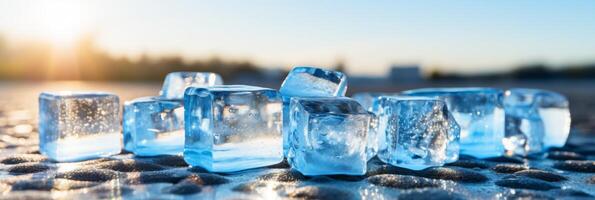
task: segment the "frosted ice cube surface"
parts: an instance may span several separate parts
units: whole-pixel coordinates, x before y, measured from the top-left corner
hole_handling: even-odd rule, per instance
[[[370,122],[373,115],[365,110],[362,106],[353,99],[342,97],[335,98],[293,98],[290,105],[290,126],[288,160],[292,168],[297,170],[306,175],[342,174],[351,175],[363,175],[367,170],[366,165],[368,158],[368,154],[370,150],[367,145]]]
[[[252,86],[238,85],[224,85],[205,88],[191,87],[186,90],[184,101],[185,109],[185,137],[184,158],[190,165],[200,167],[213,172],[231,172],[280,163],[283,159],[283,149],[281,128],[282,122],[282,103],[281,96],[276,90]]]
[[[460,128],[453,117],[448,110],[445,102],[437,98],[425,97],[410,97],[395,96],[391,97],[380,97],[380,106],[382,111],[379,115],[379,123],[382,124],[379,133],[382,137],[378,157],[385,162],[397,166],[415,170],[419,170],[435,166],[441,166],[448,162],[453,162],[458,159],[459,149],[459,140]]]
[[[124,109],[123,129],[124,135],[124,145],[126,150],[134,152],[135,155],[144,156],[171,155],[182,154],[184,145],[184,109],[182,100],[172,100],[161,97],[145,97],[126,102]]]
[[[121,134],[119,98],[115,95],[107,93],[97,92],[42,92],[39,97],[39,126],[40,152],[53,160],[61,162],[76,161],[108,156],[118,154],[121,150],[122,134]]]

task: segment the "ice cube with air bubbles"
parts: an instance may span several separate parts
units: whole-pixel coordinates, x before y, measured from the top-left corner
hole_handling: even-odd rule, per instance
[[[461,128],[460,139],[460,148],[461,154],[467,154],[479,158],[483,158],[501,156],[504,152],[504,148],[502,141],[504,138],[504,130],[505,122],[504,111],[502,103],[503,95],[503,90],[492,88],[425,88],[405,91],[401,93],[410,96],[416,96],[437,97],[445,101],[449,110]]]
[[[373,113],[377,116],[380,114],[379,99],[379,97],[384,96],[395,96],[399,94],[397,93],[363,92],[361,93],[357,93],[352,96],[352,98],[362,105],[368,111]],[[383,140],[383,136],[378,133],[379,129],[378,117],[375,117],[371,120],[371,124],[368,139],[368,146],[371,150],[368,154],[368,158],[371,158],[377,154],[378,150],[379,142]]]
[[[123,124],[124,142],[125,149],[132,152],[138,156],[175,155],[183,153],[184,143],[184,109],[182,100],[166,99],[162,97],[142,97],[125,103]]]
[[[369,149],[367,146],[371,119],[375,116],[368,112],[358,103],[352,99],[344,97],[339,97],[301,98],[292,98],[290,105],[290,124],[288,161],[292,168],[295,169],[305,175],[327,175],[331,174],[362,175],[366,173]]]
[[[190,87],[186,90],[184,99],[185,113],[185,135],[184,158],[186,162],[192,166],[200,167],[212,172],[231,172],[277,164],[283,160],[282,117],[282,99],[278,91],[271,89],[252,86],[238,85],[222,85],[205,88],[197,87]]]
[[[550,91],[537,89],[514,88],[506,91],[504,102],[506,117],[506,137],[504,140],[504,144],[507,151],[513,154],[523,155],[538,154],[543,153],[548,147],[560,147],[564,145],[568,136],[570,128],[570,115],[568,107],[568,102],[564,96],[558,93]]]
[[[379,125],[380,123],[379,135],[381,135],[378,157],[385,162],[397,166],[415,170],[419,170],[435,166],[441,166],[448,162],[457,161],[459,152],[459,140],[460,128],[451,114],[448,110],[445,101],[432,97],[380,96],[378,102],[382,111],[379,115]]]
[[[39,128],[40,152],[54,161],[63,162],[77,161],[109,156],[120,153],[122,145],[122,134],[121,134],[119,98],[114,94],[99,92],[72,92],[65,91],[61,92],[44,92],[39,95]]]
[[[168,99],[183,99],[184,95],[184,92],[187,87],[194,86],[196,87],[201,86],[205,86],[222,85],[223,83],[221,76],[215,73],[205,72],[172,72],[167,75],[164,81],[160,95]]]
[[[341,72],[312,67],[301,66],[293,68],[289,73],[282,84],[280,90],[280,92],[283,98],[283,122],[284,144],[284,154],[286,155],[288,148],[289,148],[287,138],[289,131],[289,105],[292,97],[321,97],[344,96],[347,89],[347,77]]]

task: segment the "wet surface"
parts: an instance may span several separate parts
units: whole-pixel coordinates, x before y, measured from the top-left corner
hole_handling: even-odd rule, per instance
[[[462,155],[460,161],[445,166],[416,171],[386,165],[374,157],[368,164],[368,173],[363,176],[325,176],[309,177],[292,170],[284,163],[273,166],[226,174],[208,173],[201,169],[188,167],[180,156],[138,157],[125,153],[113,157],[72,163],[53,163],[38,153],[38,147],[35,97],[27,96],[28,100],[14,101],[0,98],[0,199],[95,199],[112,198],[135,199],[281,199],[286,198],[309,199],[509,199],[523,198],[544,199],[595,199],[595,140],[592,135],[572,134],[570,143],[564,147],[555,149],[542,156],[529,158],[509,157],[478,159]],[[128,96],[122,95],[122,100],[150,94],[154,88],[134,90],[136,94]],[[128,89],[124,87],[120,92],[125,94]]]

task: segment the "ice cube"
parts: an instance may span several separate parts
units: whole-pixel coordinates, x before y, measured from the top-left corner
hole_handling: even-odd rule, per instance
[[[162,89],[160,92],[160,95],[166,98],[171,99],[179,99],[181,100],[184,96],[184,92],[187,87],[194,86],[196,87],[201,86],[205,86],[222,85],[223,81],[221,77],[217,73],[203,72],[172,72],[167,75],[164,81]]]
[[[145,97],[126,102],[124,110],[124,124],[123,128],[124,136],[124,145],[126,150],[131,151],[136,155],[143,156],[170,155],[175,155],[183,153],[184,141],[184,108],[181,100],[169,100],[162,97]]]
[[[359,103],[352,99],[344,97],[321,97],[319,98],[292,98],[290,106],[290,126],[288,160],[291,167],[306,175],[344,174],[349,175],[361,175],[365,174],[367,169],[366,164],[368,159],[367,154],[369,150],[367,145],[369,126],[373,115],[365,110]]]
[[[62,162],[77,161],[102,157],[118,154],[121,150],[122,135],[120,132],[120,114],[119,99],[116,95],[100,92],[44,92],[39,95],[39,128],[40,152],[55,161]]]
[[[564,145],[568,136],[570,128],[570,114],[568,108],[568,103],[565,97],[557,93],[545,90],[535,89],[515,88],[507,91],[505,95],[504,104],[506,116],[506,137],[504,140],[505,147],[509,152],[520,155],[537,154],[542,153],[547,147],[560,147]]]
[[[465,154],[481,158],[500,156],[504,153],[504,148],[502,142],[504,135],[504,112],[502,103],[503,91],[495,88],[426,88],[406,91],[401,94],[412,96],[417,96],[438,97],[442,99],[446,102],[448,108],[461,128],[460,141],[460,146],[461,154]]]
[[[382,96],[379,101],[382,109],[379,118],[379,123],[383,125],[378,134],[383,135],[381,142],[378,157],[385,162],[397,166],[415,170],[419,170],[434,166],[441,166],[446,163],[458,160],[459,146],[459,139],[460,129],[454,118],[448,110],[445,101],[432,97],[414,97],[394,96],[390,97]]]
[[[311,67],[294,67],[281,85],[280,92],[283,98],[283,121],[284,155],[287,155],[288,145],[287,137],[289,130],[289,105],[292,97],[320,97],[341,96],[345,95],[347,88],[347,78],[344,74],[340,72]]]
[[[370,150],[368,154],[368,158],[371,158],[377,154],[378,150],[379,142],[384,140],[383,136],[378,133],[379,129],[379,125],[381,125],[378,121],[378,117],[377,117],[380,113],[381,109],[379,105],[379,101],[381,96],[395,96],[399,93],[371,93],[365,92],[363,93],[358,93],[353,95],[353,99],[357,101],[366,109],[370,112],[374,113],[376,117],[372,118],[368,139],[368,147]]]
[[[230,172],[276,164],[283,160],[283,150],[281,126],[282,122],[282,103],[281,96],[276,90],[252,86],[238,85],[225,85],[205,88],[191,87],[186,90],[184,100],[185,110],[185,139],[184,158],[189,165],[201,167],[212,172]]]
[[[359,102],[361,105],[369,111],[377,114],[377,106],[375,106],[375,102],[378,97],[383,96],[395,96],[399,94],[397,93],[386,93],[372,92],[374,93],[368,92],[360,92],[362,93],[357,93],[353,95],[352,94],[352,98]]]

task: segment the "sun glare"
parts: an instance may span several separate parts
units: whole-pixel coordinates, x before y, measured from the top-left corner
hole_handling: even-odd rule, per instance
[[[63,1],[59,0],[57,1],[43,1],[40,15],[43,28],[45,37],[53,44],[59,47],[68,47],[74,44],[79,37],[82,31],[81,22],[82,15],[81,10],[81,5],[75,1]]]

